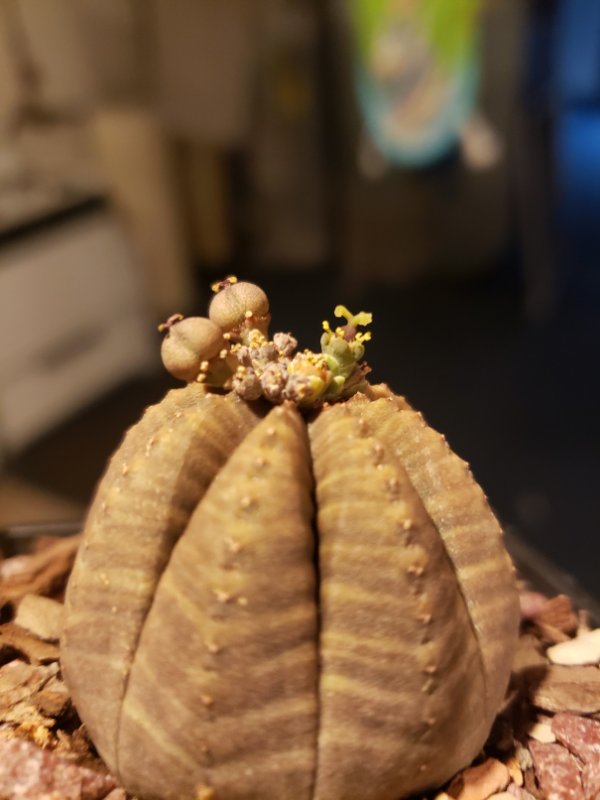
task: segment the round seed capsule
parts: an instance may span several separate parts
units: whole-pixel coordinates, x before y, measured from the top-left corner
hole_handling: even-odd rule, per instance
[[[161,355],[164,366],[174,377],[191,383],[197,378],[203,361],[208,361],[217,356],[225,345],[222,331],[216,324],[207,318],[199,317],[191,317],[177,320],[168,326],[166,335],[161,345]]]
[[[249,317],[264,318],[269,314],[269,301],[264,291],[256,285],[248,282],[238,282],[227,285],[217,293],[211,302],[209,309],[209,318],[224,331],[231,331],[242,325]]]

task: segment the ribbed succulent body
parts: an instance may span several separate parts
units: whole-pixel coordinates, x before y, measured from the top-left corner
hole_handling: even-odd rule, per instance
[[[192,384],[172,392],[131,430],[112,460],[90,511],[84,540],[68,590],[62,662],[76,705],[103,757],[134,795],[154,800],[391,800],[440,784],[478,755],[506,689],[518,625],[518,603],[512,567],[502,544],[500,528],[467,467],[403,400],[381,386],[303,415],[294,404],[251,403]]]

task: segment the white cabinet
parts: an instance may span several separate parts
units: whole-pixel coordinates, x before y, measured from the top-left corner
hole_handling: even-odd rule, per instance
[[[128,376],[151,369],[156,363],[158,347],[154,327],[144,305],[144,289],[125,237],[109,211],[98,211],[81,218],[63,221],[53,229],[41,231],[0,249],[0,450],[13,451],[20,449],[53,426]]]

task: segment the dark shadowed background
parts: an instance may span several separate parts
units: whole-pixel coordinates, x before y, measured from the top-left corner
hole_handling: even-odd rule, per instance
[[[317,348],[323,318],[332,321],[336,303],[374,312],[373,335],[367,354],[374,381],[385,381],[417,407],[472,467],[504,525],[575,577],[597,598],[600,557],[600,376],[600,15],[580,0],[547,3],[488,0],[480,8],[477,61],[480,78],[474,118],[442,154],[419,166],[392,162],[372,144],[354,90],[356,55],[347,3],[291,0],[45,0],[0,0],[0,524],[82,515],[109,455],[143,408],[176,384],[159,366],[157,323],[175,311],[205,314],[212,281],[231,273],[260,283],[270,296],[274,329],[293,330],[303,346]]]

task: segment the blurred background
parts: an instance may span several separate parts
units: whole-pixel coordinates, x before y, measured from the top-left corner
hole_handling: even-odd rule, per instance
[[[600,7],[596,0],[196,0],[0,0],[0,524],[81,518],[113,447],[146,407],[176,383],[159,367],[157,323],[175,312],[205,314],[212,281],[231,273],[261,283],[271,298],[273,329],[293,330],[303,345],[317,349],[321,326],[337,303],[374,312],[373,337],[367,353],[374,381],[385,381],[409,399],[470,463],[504,526],[573,576],[599,598],[600,528]]]

